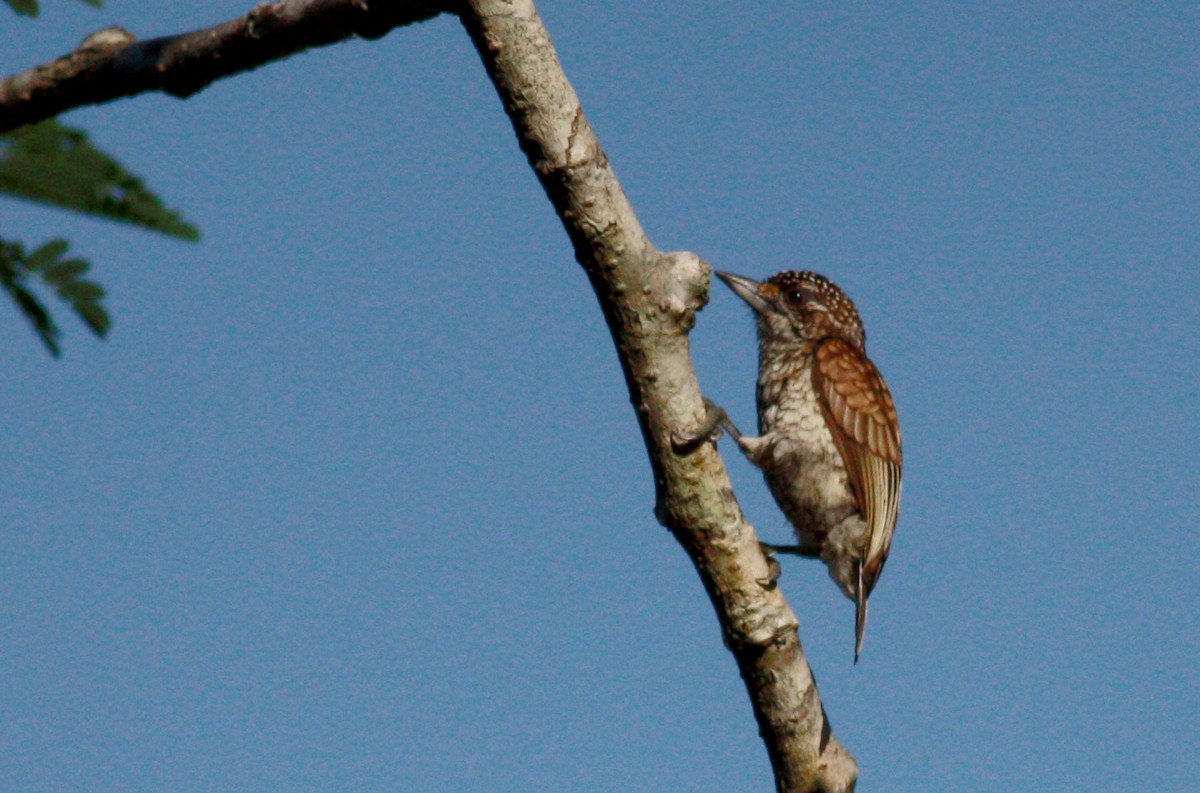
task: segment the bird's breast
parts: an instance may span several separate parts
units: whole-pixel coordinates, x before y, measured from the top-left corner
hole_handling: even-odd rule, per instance
[[[811,367],[811,355],[785,365],[763,367],[758,390],[760,435],[767,443],[761,464],[769,487],[779,505],[795,528],[802,544],[821,543],[825,535],[858,511],[841,454],[828,427],[814,388]]]

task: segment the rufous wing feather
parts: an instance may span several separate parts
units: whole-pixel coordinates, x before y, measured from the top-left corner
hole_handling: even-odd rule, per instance
[[[892,397],[879,371],[859,348],[840,338],[829,338],[820,343],[816,350],[816,364],[813,368],[815,389],[835,441],[840,451],[861,510],[868,526],[870,539],[863,561],[862,577],[864,602],[878,578],[888,554],[897,521],[901,490],[902,449],[898,418]]]

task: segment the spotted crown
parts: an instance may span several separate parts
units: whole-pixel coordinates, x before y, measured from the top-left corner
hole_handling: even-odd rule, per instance
[[[843,290],[823,275],[810,271],[783,271],[772,276],[767,282],[777,286],[784,298],[797,307],[811,310],[815,308],[825,313],[844,336],[855,341],[860,345],[865,344],[865,332],[855,305]]]

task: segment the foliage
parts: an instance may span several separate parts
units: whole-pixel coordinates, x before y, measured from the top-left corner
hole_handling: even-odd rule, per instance
[[[169,209],[134,176],[113,159],[91,145],[83,131],[71,129],[53,120],[0,135],[0,193],[135,225],[187,240],[199,239],[198,230]],[[81,278],[90,264],[81,258],[63,259],[69,244],[61,239],[52,240],[27,255],[22,243],[0,239],[0,285],[28,320],[52,354],[59,355],[59,331],[45,305],[29,287],[29,278],[36,276],[70,306],[97,335],[103,337],[111,322],[100,301],[105,292],[98,284]]]
[[[17,14],[33,17],[38,15],[39,11],[38,0],[4,0]],[[102,4],[101,0],[82,0],[80,1],[95,7],[100,7]]]
[[[37,276],[77,313],[97,336],[103,337],[109,328],[110,318],[100,302],[105,293],[99,285],[82,277],[90,267],[88,261],[79,258],[63,259],[69,246],[65,240],[57,239],[47,242],[29,254],[19,242],[10,242],[0,239],[0,286],[14,302],[52,354],[56,356],[60,354],[59,340],[60,331],[45,307],[29,287],[30,277]]]
[[[110,157],[91,145],[84,132],[63,126],[51,119],[38,125],[21,128],[0,136],[0,193],[137,225],[186,240],[196,240],[199,236],[197,229],[166,208],[154,194],[147,190],[141,181]]]
[[[192,242],[200,237],[197,229],[163,204],[138,178],[88,142],[86,134],[52,120],[0,135],[0,193],[11,196],[139,226]],[[101,338],[110,326],[110,317],[100,303],[105,291],[97,284],[81,277],[91,266],[81,258],[63,259],[69,245],[64,239],[51,240],[29,254],[21,243],[0,238],[0,288],[11,298],[53,355],[61,353],[58,341],[60,332],[47,309],[29,285],[35,277],[57,294]],[[33,17],[39,13],[38,0],[3,0],[17,14]],[[102,0],[80,0],[98,8]]]

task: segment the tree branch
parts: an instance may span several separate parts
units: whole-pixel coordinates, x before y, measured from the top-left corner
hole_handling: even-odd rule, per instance
[[[726,641],[737,661],[774,769],[779,792],[853,791],[858,765],[832,734],[798,637],[798,621],[778,589],[766,582],[770,572],[754,532],[737,505],[725,467],[712,443],[686,455],[672,449],[671,434],[695,428],[705,411],[691,362],[687,335],[707,297],[710,267],[692,253],[661,253],[648,240],[614,174],[559,63],[548,34],[530,0],[469,0],[461,16],[511,119],[520,144],[559,215],[597,295],[614,340],[650,458],[656,484],[656,515],[690,554],[718,615]]]
[[[139,41],[123,28],[109,28],[91,35],[75,50],[51,62],[0,81],[0,133],[56,116],[70,109],[158,90],[183,99],[222,79],[292,55],[309,48],[335,43],[357,35],[369,39],[379,38],[396,27],[423,21],[448,10],[452,3],[433,0],[286,0],[261,4],[240,18],[212,27],[182,34]]]
[[[656,484],[656,515],[688,552],[718,615],[726,643],[736,659],[773,766],[778,792],[796,793],[852,791],[857,777],[857,763],[833,736],[798,637],[798,621],[778,589],[766,582],[770,574],[753,529],[739,510],[724,464],[711,443],[684,454],[672,448],[671,435],[696,428],[704,411],[686,337],[706,299],[711,268],[691,252],[660,253],[647,239],[587,120],[531,0],[375,0],[288,0],[261,4],[244,17],[204,30],[140,42],[119,27],[91,35],[73,53],[0,82],[0,132],[48,118],[69,109],[156,90],[184,98],[221,79],[307,49],[358,36],[376,39],[395,27],[427,19],[445,11],[458,11],[498,91],[523,149],[564,225],[610,327],[646,446]]]

